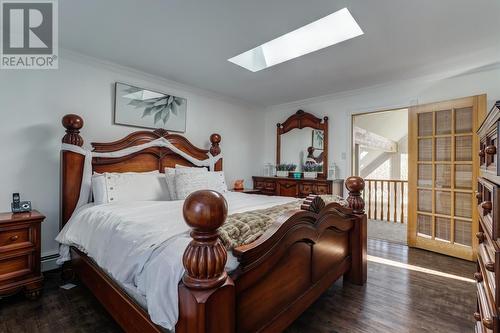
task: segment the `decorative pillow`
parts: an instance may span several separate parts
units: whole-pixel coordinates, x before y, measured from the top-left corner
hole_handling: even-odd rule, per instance
[[[170,168],[166,167],[164,171],[165,175],[165,179],[170,198],[171,197],[172,200],[177,200],[177,196],[175,192],[175,181],[174,183],[175,175],[175,170],[174,168]]]
[[[164,175],[157,171],[153,172],[136,173],[134,172],[120,173],[114,173],[94,174],[92,181],[92,185],[94,200],[97,204],[117,202],[148,201],[165,201],[170,200],[170,198],[166,183],[164,179]]]
[[[178,200],[178,199],[175,187],[175,175],[176,169],[182,169],[184,174],[185,173],[197,173],[201,172],[204,173],[208,172],[206,168],[190,167],[176,165],[175,168],[168,168],[170,167],[165,168],[164,173],[165,171],[165,179],[171,200]]]
[[[187,196],[193,192],[200,190],[209,189],[209,181],[208,172],[182,172],[183,168],[175,170],[175,176],[174,180],[175,186],[175,190],[178,200],[184,200]]]
[[[226,184],[225,180],[225,176],[223,171],[218,171],[214,172],[208,172],[209,176],[209,189],[217,191],[221,193],[228,192],[227,184]]]

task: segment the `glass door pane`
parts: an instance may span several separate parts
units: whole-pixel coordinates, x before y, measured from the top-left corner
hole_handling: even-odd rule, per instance
[[[455,109],[455,133],[468,133],[472,132],[472,118],[473,114],[471,106],[466,108],[463,108]]]
[[[433,135],[433,115],[432,111],[427,113],[422,113],[418,114],[418,136],[428,136]]]
[[[451,134],[452,130],[452,111],[450,110],[445,110],[443,111],[437,111],[436,114],[436,135],[438,135]]]

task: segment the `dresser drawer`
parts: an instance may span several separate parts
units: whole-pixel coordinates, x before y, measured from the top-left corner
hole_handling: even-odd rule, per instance
[[[498,303],[498,294],[496,288],[496,276],[498,273],[498,262],[495,258],[495,253],[490,252],[494,249],[489,247],[486,242],[479,244],[478,251],[478,262],[479,272],[475,274],[479,274],[484,285],[487,289],[488,293],[491,297],[494,303]]]
[[[268,180],[260,180],[256,179],[255,181],[254,179],[254,189],[258,189],[259,190],[263,193],[268,194],[275,194],[276,188],[276,184],[274,181]]]
[[[6,281],[24,277],[26,275],[33,273],[33,254],[29,253],[31,254],[26,254],[14,256],[6,256],[0,260],[0,283],[6,282]]]
[[[277,193],[279,196],[283,196],[294,197],[298,196],[298,186],[297,182],[291,181],[278,181],[277,184]]]
[[[479,318],[483,325],[487,328],[491,330],[497,325],[496,320],[497,322],[497,317],[494,304],[489,296],[484,284],[481,280],[476,282],[477,292],[477,299],[479,312]],[[476,313],[475,317],[478,317]]]
[[[498,143],[500,126],[498,112],[493,112],[493,109],[488,115],[486,119],[478,130],[478,134],[480,138],[479,143],[479,151],[480,167],[481,173],[487,177],[492,176],[496,181],[500,175],[500,165],[498,159],[500,155],[497,151],[498,149]],[[498,106],[493,108],[498,110]]]
[[[331,194],[329,192],[329,188],[328,184],[317,184],[315,187],[315,189],[314,194],[321,195]]]
[[[480,220],[485,230],[493,240],[500,236],[500,226],[498,221],[500,214],[499,191],[499,186],[481,177],[478,180],[478,191],[476,195]]]
[[[299,184],[299,195],[303,197],[307,197],[308,195],[316,193],[315,192],[315,184],[313,183],[308,183],[304,182]]]
[[[16,249],[34,247],[33,235],[32,228],[28,225],[23,225],[19,226],[13,226],[0,228],[0,253],[16,250]]]

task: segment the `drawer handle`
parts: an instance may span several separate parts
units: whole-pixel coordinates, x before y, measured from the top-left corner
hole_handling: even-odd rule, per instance
[[[478,202],[482,201],[482,193],[478,192],[476,192],[475,196],[478,201]]]
[[[486,269],[491,272],[494,272],[494,268],[495,268],[494,262],[488,261],[490,262],[486,262],[485,265]]]
[[[481,203],[481,208],[483,209],[484,215],[489,214],[491,212],[492,208],[492,202],[490,201],[485,201]]]
[[[478,238],[479,243],[483,243],[485,239],[485,236],[483,232],[477,232],[476,234],[477,240]]]
[[[475,280],[478,282],[482,282],[483,281],[483,277],[481,273],[482,272],[476,272],[475,274],[474,272],[474,276],[473,274]]]
[[[485,155],[485,153],[483,149],[479,150],[479,155],[480,157],[484,157]]]
[[[17,235],[12,236],[10,237],[10,241],[13,242],[19,239],[19,236]]]
[[[490,145],[485,148],[485,153],[489,155],[495,155],[496,153],[496,147],[494,145]]]

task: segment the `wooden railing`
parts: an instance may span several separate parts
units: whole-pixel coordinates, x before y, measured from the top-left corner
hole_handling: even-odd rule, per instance
[[[365,188],[363,194],[363,198],[365,201],[365,207],[368,219],[388,221],[398,223],[406,223],[407,219],[408,180],[374,179],[365,179]]]

